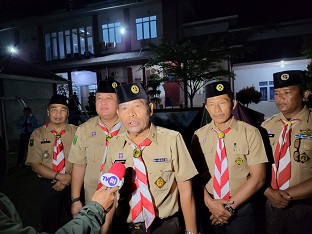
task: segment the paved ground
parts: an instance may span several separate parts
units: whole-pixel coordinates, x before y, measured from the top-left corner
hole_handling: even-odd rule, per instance
[[[40,218],[39,211],[37,203],[37,178],[34,172],[33,173],[29,166],[15,167],[16,161],[17,153],[13,152],[14,153],[7,153],[7,160],[8,170],[2,190],[10,199],[14,204],[20,215],[23,222],[24,226],[32,226],[38,230],[40,230]]]

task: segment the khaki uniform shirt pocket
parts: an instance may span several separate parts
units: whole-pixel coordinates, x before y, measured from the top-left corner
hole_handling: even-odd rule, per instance
[[[237,145],[233,145],[233,147],[227,147],[227,153],[229,172],[230,185],[231,195],[235,194],[242,184],[249,178],[250,174],[247,161],[249,152],[248,145],[245,143],[237,143]]]
[[[301,142],[299,150],[300,154],[300,161],[302,165],[303,168],[307,167],[312,169],[312,140],[305,139],[301,139]]]
[[[97,142],[91,141],[85,143],[86,151],[87,163],[98,162],[102,162],[104,154],[105,147],[106,147],[104,143],[102,142]]]
[[[171,161],[167,161],[169,162],[159,162],[148,165],[147,166],[149,185],[152,193],[160,193],[165,191],[169,189],[173,183],[175,179],[174,172]]]

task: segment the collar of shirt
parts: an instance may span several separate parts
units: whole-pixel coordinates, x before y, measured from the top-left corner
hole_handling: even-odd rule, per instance
[[[308,107],[306,106],[304,106],[304,107],[296,116],[291,119],[293,119],[297,118],[301,120],[299,121],[305,121],[307,122],[310,117],[311,119],[311,115],[309,118],[310,113],[311,114]],[[274,117],[276,117],[275,122],[279,122],[280,120],[281,119],[285,121],[288,121],[282,113],[281,112],[279,113]]]

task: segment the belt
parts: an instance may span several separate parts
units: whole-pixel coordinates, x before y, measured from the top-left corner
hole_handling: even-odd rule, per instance
[[[156,217],[152,224],[151,223],[150,229],[153,226],[157,226],[157,227],[161,226],[163,222],[167,221],[173,218],[178,217],[178,213],[175,213],[175,214],[166,218],[162,218]],[[131,230],[135,230],[133,229],[140,230],[138,229],[142,230],[146,230],[146,227],[144,222],[140,222],[136,223],[128,223],[128,228]]]

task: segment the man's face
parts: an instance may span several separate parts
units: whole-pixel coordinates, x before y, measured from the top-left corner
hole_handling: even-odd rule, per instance
[[[277,107],[282,114],[287,118],[292,118],[303,109],[303,95],[298,86],[289,86],[287,87],[286,87],[274,89],[274,99]]]
[[[235,101],[231,101],[230,97],[226,94],[224,94],[219,96],[207,98],[206,103],[206,108],[210,116],[218,128],[219,125],[226,124],[230,119],[232,115],[232,110],[235,106],[236,102]]]
[[[51,123],[58,124],[62,124],[66,123],[68,116],[69,110],[68,112],[68,107],[62,104],[50,104],[48,111],[48,115]]]
[[[123,124],[129,133],[132,134],[137,135],[141,133],[145,130],[149,129],[150,117],[152,114],[153,106],[151,102],[147,107],[147,103],[145,99],[137,99],[131,101],[119,104],[118,113],[120,119]]]
[[[96,93],[96,100],[95,104],[96,106],[96,110],[97,114],[102,118],[100,119],[112,119],[117,117],[117,107],[118,107],[116,94],[112,93]]]

